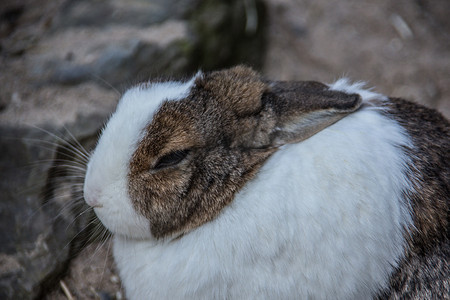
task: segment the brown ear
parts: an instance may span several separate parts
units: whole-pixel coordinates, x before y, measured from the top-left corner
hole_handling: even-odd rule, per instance
[[[262,112],[260,124],[271,124],[269,128],[263,126],[259,129],[262,131],[253,136],[265,139],[258,142],[258,138],[254,141],[256,147],[266,146],[275,147],[290,143],[296,143],[306,139],[336,122],[351,113],[357,110],[361,105],[361,97],[357,94],[348,94],[341,92],[330,90],[326,85],[316,82],[270,82],[268,90],[263,94],[262,101],[264,108]]]
[[[209,91],[215,95],[221,106],[225,107],[227,110],[232,111],[238,116],[242,116],[251,114],[261,109],[261,104],[262,96],[267,87],[265,83],[261,79],[258,73],[246,66],[237,66],[229,69],[210,73],[199,79],[196,84],[204,90]]]

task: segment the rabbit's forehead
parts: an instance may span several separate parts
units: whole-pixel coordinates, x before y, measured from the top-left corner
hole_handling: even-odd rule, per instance
[[[244,131],[250,131],[255,125],[256,114],[261,108],[261,99],[266,86],[253,71],[245,68],[236,68],[230,71],[223,71],[204,74],[198,74],[193,78],[194,82],[190,88],[189,93],[177,101],[163,101],[145,129],[145,135],[141,142],[150,148],[151,155],[157,156],[163,153],[183,148],[200,147],[207,145],[217,145],[224,141],[233,140],[235,136]]]
[[[138,148],[144,148],[149,151],[148,155],[155,156],[167,153],[176,150],[181,150],[196,147],[201,147],[200,143],[202,139],[202,135],[199,131],[197,122],[193,116],[192,113],[186,110],[165,110],[166,104],[174,104],[174,102],[166,102],[162,108],[154,117],[152,123],[149,124],[145,130],[145,135],[140,142]]]

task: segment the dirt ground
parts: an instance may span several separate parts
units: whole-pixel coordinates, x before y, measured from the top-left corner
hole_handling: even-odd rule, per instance
[[[264,73],[271,78],[295,80],[316,80],[329,83],[343,76],[358,81],[366,81],[368,87],[374,87],[376,91],[389,96],[406,98],[439,109],[445,116],[450,117],[450,21],[449,17],[450,1],[430,1],[386,0],[372,1],[368,0],[324,1],[304,0],[300,1],[280,0],[269,0],[270,13],[269,30],[269,45],[264,69]]]
[[[116,299],[125,299],[124,292],[121,287],[120,280],[115,269],[112,257],[112,244],[111,241],[101,242],[93,243],[86,248],[72,261],[70,270],[68,275],[60,281],[60,285],[51,293],[45,299],[54,300],[91,299],[99,299],[103,300]]]
[[[268,78],[286,80],[316,80],[329,83],[342,76],[365,81],[377,91],[387,95],[407,98],[440,110],[445,116],[450,117],[450,22],[448,16],[450,12],[450,1],[370,0],[349,0],[345,1],[329,0],[267,0],[269,15],[267,32],[268,40],[267,52],[263,72]],[[46,299],[125,299],[111,256],[111,242],[89,245],[72,263],[69,273]],[[20,61],[8,62],[8,68],[12,73],[6,74],[5,61],[0,76],[3,88],[2,94],[14,98],[12,90],[17,89],[25,91],[22,97],[26,97],[29,90],[21,79]],[[36,30],[32,25],[23,32]],[[45,12],[41,8],[36,14]]]

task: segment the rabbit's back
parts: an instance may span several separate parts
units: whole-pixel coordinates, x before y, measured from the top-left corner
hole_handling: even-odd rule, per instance
[[[434,110],[400,99],[391,99],[387,104],[389,117],[393,118],[406,130],[412,141],[414,146],[403,149],[411,158],[409,175],[415,186],[414,191],[405,195],[405,201],[409,201],[413,215],[413,227],[406,236],[409,244],[408,250],[391,279],[389,289],[379,298],[386,299],[396,299],[402,297],[409,299],[437,299],[450,297],[450,247],[449,228],[450,216],[449,212],[450,192],[450,124],[444,117]]]

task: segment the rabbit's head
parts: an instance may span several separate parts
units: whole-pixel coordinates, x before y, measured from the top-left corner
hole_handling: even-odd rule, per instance
[[[331,90],[325,85],[315,82],[272,82],[261,79],[259,75],[249,68],[239,66],[232,69],[204,74],[200,73],[188,82],[149,83],[138,86],[125,93],[105,128],[89,162],[84,189],[85,197],[105,226],[114,233],[137,238],[158,238],[183,234],[217,217],[246,183],[252,179],[267,159],[284,144],[301,142],[359,108],[361,104],[360,96]]]

